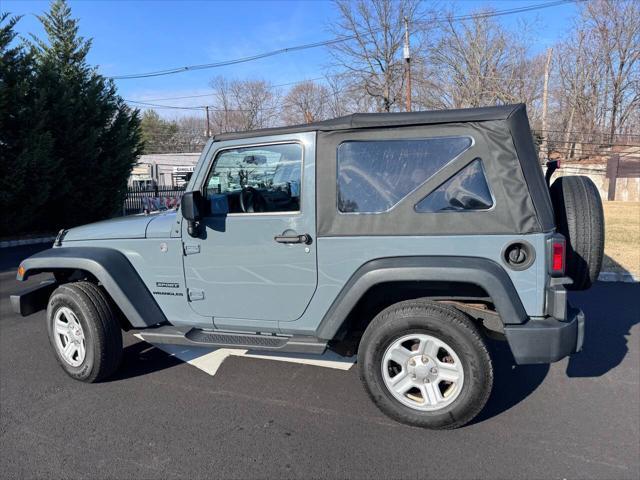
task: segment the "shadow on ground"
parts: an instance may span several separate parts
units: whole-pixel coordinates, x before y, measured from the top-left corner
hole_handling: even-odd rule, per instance
[[[105,381],[105,383],[117,381],[142,376],[163,370],[182,364],[183,362],[155,347],[143,341],[139,341],[125,347],[123,353],[123,357],[120,366],[114,375]]]
[[[550,368],[548,364],[536,365],[516,365],[512,354],[507,343],[503,341],[490,340],[489,345],[494,367],[494,386],[489,399],[484,409],[472,423],[478,423],[496,416],[518,404],[526,398],[543,382]]]
[[[584,311],[586,319],[585,332],[585,341],[581,352],[570,357],[566,372],[569,378],[599,377],[606,374],[620,364],[628,352],[628,339],[632,327],[640,322],[640,283],[611,283],[599,282],[586,292],[570,292],[570,302]],[[494,363],[494,388],[486,407],[474,423],[480,422],[504,412],[522,401],[534,391],[544,380],[549,370],[549,365],[532,365],[516,366],[508,346],[505,342],[491,341],[490,346]]]
[[[570,299],[573,304],[583,309],[586,316],[585,341],[582,353],[570,357],[567,372],[568,377],[596,377],[604,375],[619,365],[628,352],[628,339],[632,327],[640,322],[640,283],[606,283],[600,282],[589,291],[572,293]]]

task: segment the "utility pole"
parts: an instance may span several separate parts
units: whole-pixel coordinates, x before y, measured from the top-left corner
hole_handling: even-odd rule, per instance
[[[206,136],[208,139],[211,135],[210,134],[210,130],[209,111],[209,106],[205,106],[206,116],[206,126],[205,130],[206,132]]]
[[[542,139],[540,151],[544,158],[548,157],[547,132],[547,121],[548,99],[548,87],[553,48],[548,48],[544,74],[543,96],[542,115]]]
[[[404,20],[405,31],[404,48],[403,50],[405,62],[406,86],[406,111],[409,112],[412,110],[411,91],[411,67],[410,63],[411,59],[410,54],[410,47],[408,18],[405,15]]]

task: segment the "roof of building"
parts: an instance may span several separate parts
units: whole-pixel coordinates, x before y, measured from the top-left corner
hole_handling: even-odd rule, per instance
[[[137,165],[152,164],[174,166],[186,166],[195,165],[200,157],[200,153],[196,152],[197,153],[172,153],[150,154],[145,154],[140,156],[137,162]]]
[[[224,133],[215,135],[214,141],[221,141],[254,137],[313,131],[332,131],[387,127],[410,126],[462,122],[474,122],[506,119],[517,110],[526,108],[524,104],[514,104],[501,106],[475,108],[392,113],[357,113],[329,120],[300,125],[261,129],[249,131]]]

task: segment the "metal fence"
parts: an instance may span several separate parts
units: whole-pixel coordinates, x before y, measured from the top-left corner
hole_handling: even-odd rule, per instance
[[[180,203],[180,199],[184,191],[184,187],[164,186],[157,186],[148,188],[142,187],[130,187],[128,188],[122,211],[122,215],[128,215],[150,211],[170,209],[177,207]]]

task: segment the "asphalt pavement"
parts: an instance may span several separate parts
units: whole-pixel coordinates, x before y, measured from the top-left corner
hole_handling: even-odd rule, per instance
[[[640,478],[640,285],[602,282],[587,292],[571,295],[572,302],[584,309],[588,319],[584,352],[549,366],[514,366],[504,343],[491,345],[496,362],[496,385],[487,406],[475,423],[456,431],[436,432],[401,425],[383,416],[369,400],[359,382],[356,366],[347,372],[312,366],[230,356],[214,378],[127,334],[124,361],[116,377],[104,383],[90,385],[71,380],[56,363],[47,339],[43,311],[23,319],[11,313],[8,295],[26,286],[14,280],[18,261],[44,246],[0,249],[0,475],[4,478],[389,478],[553,478],[636,479]]]

